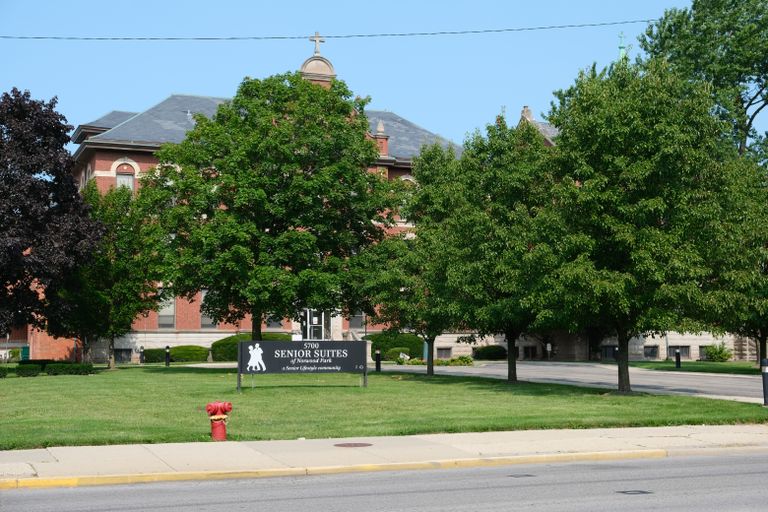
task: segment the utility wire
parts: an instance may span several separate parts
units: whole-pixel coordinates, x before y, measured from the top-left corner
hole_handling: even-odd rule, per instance
[[[598,27],[645,23],[656,21],[652,19],[640,19],[636,20],[630,20],[607,22],[572,24],[509,28],[447,31],[386,33],[325,35],[321,37],[328,39],[377,38],[408,37],[422,37],[468,35],[503,33],[524,32]],[[307,38],[312,36],[263,36],[193,37],[168,37],[98,36],[40,36],[6,35],[0,34],[0,40],[44,40],[67,41],[256,41],[279,40],[298,40]]]

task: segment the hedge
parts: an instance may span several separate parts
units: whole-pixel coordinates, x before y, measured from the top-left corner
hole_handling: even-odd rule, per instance
[[[151,348],[149,349],[145,349],[143,353],[144,355],[144,363],[159,363],[165,361],[165,348]]]
[[[16,367],[16,372],[17,376],[22,377],[32,377],[36,376],[40,374],[42,370],[42,366],[38,364],[33,364],[27,363],[25,364],[21,364]]]
[[[396,361],[400,358],[400,354],[402,353],[410,357],[410,349],[407,347],[395,347],[388,349],[384,355],[383,359],[389,361]]]
[[[87,375],[93,373],[93,364],[89,363],[50,363],[45,367],[45,372],[49,375]]]
[[[242,333],[224,338],[213,343],[211,347],[212,351],[212,356],[214,361],[237,361],[237,343],[244,341],[250,341],[252,337],[250,333]],[[264,341],[290,341],[291,337],[290,334],[270,332],[265,332],[261,334]]]
[[[206,362],[208,355],[208,348],[194,345],[183,345],[179,346],[171,347],[170,351],[171,361],[176,362]]]
[[[507,351],[505,347],[498,345],[488,345],[474,348],[473,353],[473,358],[479,360],[506,360],[507,356]]]
[[[62,362],[50,359],[29,359],[27,360],[23,360],[18,362],[19,365],[32,365],[40,367],[41,371],[45,371],[46,365],[53,363],[60,363]]]
[[[8,368],[4,366],[0,366],[0,378],[4,378],[7,376],[8,372]]]
[[[460,356],[450,359],[434,359],[434,366],[473,366],[473,358],[469,356]],[[427,363],[424,359],[415,358],[404,362],[404,364],[409,365],[426,365]]]
[[[383,358],[389,350],[393,348],[404,347],[409,348],[409,356],[417,356],[423,354],[423,341],[419,336],[409,333],[402,333],[383,331],[384,332],[367,335],[363,338],[372,341],[371,351],[373,355],[377,349],[381,351]]]

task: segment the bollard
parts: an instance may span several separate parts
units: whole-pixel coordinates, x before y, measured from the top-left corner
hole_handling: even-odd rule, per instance
[[[761,369],[763,390],[764,400],[764,406],[768,407],[768,359],[761,359]]]
[[[221,402],[217,401],[206,404],[206,412],[208,413],[211,425],[211,436],[214,441],[226,441],[227,432],[226,431],[226,422],[228,418],[227,412],[233,411],[231,402]]]
[[[170,346],[166,346],[165,351],[165,366],[168,367],[170,366]]]
[[[382,350],[379,349],[375,350],[375,368],[376,372],[381,372],[381,351]]]
[[[678,349],[676,349],[675,354],[675,368],[677,369],[681,368],[681,359],[680,350]]]

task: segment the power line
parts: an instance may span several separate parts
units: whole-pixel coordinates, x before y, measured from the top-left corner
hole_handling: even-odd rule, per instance
[[[656,21],[652,19],[639,19],[637,20],[630,20],[607,22],[556,25],[492,29],[421,32],[402,32],[359,34],[345,34],[327,35],[321,36],[327,39],[380,38],[407,37],[423,37],[469,35],[505,33],[587,28],[646,23]],[[214,36],[210,37],[198,36],[187,37],[117,36],[50,36],[0,35],[1,40],[44,40],[67,41],[258,41],[281,40],[302,40],[311,36],[296,36]]]

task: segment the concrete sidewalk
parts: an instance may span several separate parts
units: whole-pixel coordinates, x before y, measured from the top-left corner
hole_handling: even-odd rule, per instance
[[[309,440],[219,442],[66,447],[0,452],[0,489],[58,487],[191,480],[311,475],[347,472],[453,468],[554,462],[648,458],[759,450],[768,452],[768,425],[727,425],[605,429],[524,431]]]

